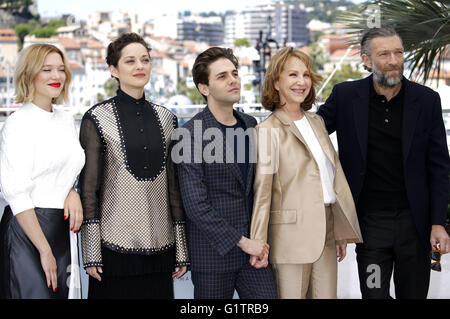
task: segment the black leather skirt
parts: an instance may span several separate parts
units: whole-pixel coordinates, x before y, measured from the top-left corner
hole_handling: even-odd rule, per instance
[[[69,290],[67,280],[69,275],[68,271],[71,263],[70,244],[69,220],[64,220],[64,211],[60,209],[35,208],[36,215],[43,232],[49,243],[57,263],[57,267],[58,285],[56,293],[50,288],[48,288],[45,275],[41,265],[40,254],[23,230],[14,216],[9,206],[6,206],[0,225],[0,298],[13,299],[67,299]]]

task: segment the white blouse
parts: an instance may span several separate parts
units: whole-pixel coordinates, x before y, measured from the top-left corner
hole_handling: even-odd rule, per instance
[[[300,120],[294,122],[305,140],[319,168],[324,200],[324,204],[332,204],[336,202],[336,196],[333,189],[335,175],[334,168],[332,164],[324,152],[309,122],[305,116]]]
[[[0,135],[0,189],[5,200],[9,204],[14,215],[35,207],[64,209],[64,202],[77,177],[84,165],[85,159],[84,152],[79,142],[78,136],[73,117],[64,111],[53,108],[53,112],[48,112],[31,103],[26,103],[14,113],[7,118]]]

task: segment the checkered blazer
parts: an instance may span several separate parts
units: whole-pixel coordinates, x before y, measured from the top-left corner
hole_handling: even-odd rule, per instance
[[[221,128],[207,106],[183,126],[191,133],[191,162],[178,164],[179,181],[182,198],[186,214],[187,237],[192,271],[209,272],[229,272],[238,270],[249,262],[249,256],[236,246],[242,236],[249,237],[249,231],[253,198],[253,185],[255,164],[250,162],[247,172],[247,181],[245,185],[241,172],[237,163],[225,163],[227,144],[223,143],[224,163],[206,163],[203,159],[200,164],[194,162],[194,147],[203,154],[203,150],[211,141],[198,136],[194,137],[194,125],[202,124],[202,134],[209,128]],[[247,129],[255,127],[257,123],[254,118],[241,112],[234,110],[234,116],[240,118],[245,124]],[[202,143],[194,144],[195,140],[202,140]]]

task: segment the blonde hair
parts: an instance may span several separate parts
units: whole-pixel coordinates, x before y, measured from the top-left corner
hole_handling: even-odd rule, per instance
[[[55,46],[47,44],[34,44],[24,49],[20,55],[14,73],[14,82],[16,98],[15,99],[17,103],[30,102],[34,99],[35,92],[34,81],[36,77],[43,67],[45,59],[49,53],[57,53],[61,56],[64,66],[64,70],[66,77],[64,85],[59,97],[52,99],[52,103],[56,104],[60,104],[63,100],[68,102],[69,86],[71,79],[71,75],[67,61],[62,51]]]
[[[264,108],[271,111],[280,106],[280,99],[279,92],[275,89],[275,84],[279,79],[280,75],[283,71],[285,65],[290,57],[295,57],[301,60],[305,65],[311,77],[312,85],[309,93],[300,107],[307,112],[312,106],[316,99],[315,88],[322,78],[319,74],[313,72],[311,58],[303,52],[290,47],[282,49],[275,54],[272,59],[266,73],[263,85],[261,102]]]

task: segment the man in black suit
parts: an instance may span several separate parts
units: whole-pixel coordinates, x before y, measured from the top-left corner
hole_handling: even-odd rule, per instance
[[[341,83],[335,86],[330,96],[318,112],[324,119],[329,133],[337,132],[339,156],[356,204],[364,243],[356,247],[361,292],[363,298],[389,298],[390,277],[394,273],[395,293],[397,298],[427,298],[430,274],[430,249],[440,248],[442,255],[450,251],[450,239],[444,227],[445,223],[449,190],[449,156],[439,94],[431,89],[407,80],[403,75],[403,41],[392,27],[382,27],[368,30],[363,34],[361,42],[361,56],[365,66],[373,75],[361,80]]]
[[[250,264],[250,255],[259,257],[255,264],[268,257],[269,246],[261,240],[249,239],[249,234],[253,197],[253,185],[255,162],[252,137],[256,119],[232,108],[240,99],[240,79],[238,73],[238,61],[230,49],[213,47],[200,54],[195,61],[192,72],[194,81],[198,89],[207,101],[207,106],[184,125],[180,132],[183,137],[177,144],[172,153],[177,157],[180,188],[186,214],[188,247],[190,254],[192,279],[194,286],[194,297],[204,299],[231,299],[236,288],[240,298],[277,298],[275,282],[270,267],[257,269]]]

